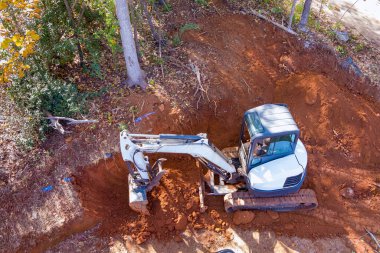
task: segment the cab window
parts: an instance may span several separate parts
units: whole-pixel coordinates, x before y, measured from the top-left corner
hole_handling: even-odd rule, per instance
[[[280,155],[284,154],[291,153],[293,152],[296,138],[296,134],[290,134],[288,135],[278,136],[270,138],[265,139],[264,141],[264,145],[263,149],[266,151],[266,155]]]

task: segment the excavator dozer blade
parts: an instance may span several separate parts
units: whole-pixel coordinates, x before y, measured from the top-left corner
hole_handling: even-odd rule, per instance
[[[135,184],[131,175],[130,174],[128,179],[129,187],[129,205],[131,209],[137,212],[144,214],[149,215],[149,212],[147,207],[148,203],[146,186],[138,186],[136,183]]]

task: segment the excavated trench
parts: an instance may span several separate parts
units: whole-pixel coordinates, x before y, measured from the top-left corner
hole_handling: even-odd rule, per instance
[[[248,16],[230,15],[226,16],[214,16],[197,21],[202,30],[189,32],[184,35],[184,45],[191,60],[203,66],[202,73],[207,76],[206,83],[209,87],[208,94],[210,102],[204,101],[196,112],[185,112],[180,116],[172,113],[169,105],[150,120],[150,126],[154,126],[153,133],[179,133],[196,134],[202,132],[208,133],[210,140],[219,148],[237,145],[242,115],[248,109],[264,103],[287,103],[301,131],[301,135],[309,154],[308,175],[303,187],[315,189],[320,206],[314,211],[306,212],[280,213],[280,219],[273,219],[265,212],[257,211],[253,223],[241,227],[249,229],[270,230],[280,234],[312,238],[321,238],[362,232],[365,227],[376,233],[380,231],[380,224],[373,221],[380,220],[378,209],[380,202],[380,192],[373,183],[380,181],[378,168],[379,164],[380,140],[377,128],[380,124],[380,104],[369,100],[358,92],[364,84],[357,78],[340,67],[334,55],[328,50],[315,45],[306,48],[301,41],[267,24]],[[165,155],[168,160],[163,166],[169,171],[149,196],[151,215],[146,216],[135,213],[128,206],[127,171],[119,153],[110,158],[82,170],[82,174],[76,176],[75,183],[86,217],[90,217],[101,223],[99,230],[99,236],[118,234],[131,236],[139,244],[153,236],[161,240],[170,240],[187,227],[197,230],[206,229],[224,233],[228,227],[234,226],[232,216],[224,213],[222,197],[207,197],[208,212],[202,214],[198,213],[199,207],[198,188],[199,172],[193,159],[187,156]],[[350,198],[343,198],[340,193],[345,186],[354,189],[354,195]],[[139,131],[143,132],[147,128],[142,125]]]

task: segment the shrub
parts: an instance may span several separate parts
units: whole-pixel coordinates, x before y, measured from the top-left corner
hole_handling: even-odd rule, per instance
[[[72,117],[81,112],[84,112],[85,104],[85,96],[78,91],[75,85],[66,82],[62,80],[55,79],[47,73],[42,74],[35,72],[31,72],[23,78],[16,80],[7,88],[7,94],[10,101],[14,106],[10,123],[17,129],[15,131],[17,142],[21,147],[29,149],[45,139],[45,134],[48,128],[47,127],[48,122],[45,118],[48,112],[55,116],[59,116]]]

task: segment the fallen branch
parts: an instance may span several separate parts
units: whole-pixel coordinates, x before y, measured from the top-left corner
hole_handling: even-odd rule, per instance
[[[61,120],[64,121],[68,121],[67,125],[73,125],[89,123],[96,123],[99,121],[95,120],[78,120],[70,118],[65,117],[61,117],[53,116],[52,115],[48,113],[48,117],[45,118],[49,120],[50,120],[51,123],[48,125],[50,126],[57,130],[62,134],[66,133],[67,131],[63,127],[59,121]]]
[[[251,94],[251,90],[248,84],[244,78],[242,78],[243,83],[246,85],[247,89],[249,94]]]
[[[173,65],[177,67],[182,69],[182,68],[186,69],[190,71],[191,71],[193,70],[184,64],[179,60],[173,57],[169,56],[164,56],[164,58],[168,63]]]
[[[204,96],[205,94],[208,100],[209,100],[208,96],[207,91],[203,86],[201,80],[201,74],[198,66],[193,63],[190,60],[190,64],[189,64],[192,71],[196,76],[198,85],[196,85],[196,91],[194,92],[194,96],[196,96],[199,91],[200,93],[200,94],[198,98],[197,104],[197,108],[198,110],[198,105],[200,101],[200,100],[205,98]]]
[[[375,237],[373,233],[372,233],[368,230],[365,228],[366,231],[371,238],[376,244],[378,248],[379,250],[380,248],[380,243],[376,237]]]
[[[258,17],[267,21],[278,27],[283,30],[289,33],[295,35],[299,35],[296,32],[291,29],[288,28],[268,18],[263,15],[252,9],[251,8],[249,13],[248,11],[248,13]]]

